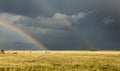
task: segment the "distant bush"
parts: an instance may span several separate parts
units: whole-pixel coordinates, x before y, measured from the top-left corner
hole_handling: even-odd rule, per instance
[[[17,52],[13,52],[15,53],[11,53],[14,54],[19,54]]]
[[[98,49],[96,48],[91,48],[90,51],[98,51]]]
[[[5,54],[5,50],[1,50],[1,54]]]
[[[118,49],[114,49],[117,51],[120,51],[119,47]]]

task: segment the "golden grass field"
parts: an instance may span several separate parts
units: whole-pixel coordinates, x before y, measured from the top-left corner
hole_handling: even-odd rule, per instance
[[[5,51],[5,54],[0,54],[0,71],[120,71],[120,52],[118,51],[51,51],[46,53],[45,51]]]

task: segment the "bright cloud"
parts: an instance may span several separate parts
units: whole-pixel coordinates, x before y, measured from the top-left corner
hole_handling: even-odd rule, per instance
[[[14,22],[19,20],[21,17],[20,15],[15,15],[7,13],[0,13],[0,18],[4,20],[9,22],[10,23],[14,23]]]
[[[81,12],[75,15],[68,15],[60,13],[59,12],[55,14],[51,17],[48,17],[48,18],[40,16],[36,18],[26,17],[28,16],[17,15],[6,13],[0,13],[0,18],[10,23],[12,23],[18,26],[19,27],[20,27],[29,32],[35,33],[39,33],[44,34],[46,33],[58,31],[59,32],[64,31],[62,32],[66,31],[67,33],[67,30],[63,30],[67,28],[66,27],[72,26],[72,23],[70,22],[75,22],[81,19],[82,18],[84,18],[90,14],[94,12],[95,11],[91,11],[87,13],[83,12]]]

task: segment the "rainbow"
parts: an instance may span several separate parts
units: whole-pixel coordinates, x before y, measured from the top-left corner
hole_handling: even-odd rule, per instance
[[[46,46],[45,46],[40,42],[34,38],[29,34],[25,32],[25,31],[18,27],[12,24],[5,21],[1,19],[0,20],[0,25],[7,28],[12,30],[24,37],[26,38],[33,43],[38,47],[44,50],[48,50]]]
[[[77,37],[79,37],[77,38],[83,42],[81,43],[85,45],[85,49],[92,49],[93,47],[89,42],[88,44],[88,40],[84,37],[83,36],[81,33],[80,31],[80,33],[74,28],[70,26],[66,27]]]
[[[82,36],[82,33],[77,31],[74,27],[70,26],[66,27],[71,30],[74,35],[77,35],[75,36],[79,38],[79,40],[81,40],[86,47],[86,49],[90,49],[94,48],[92,44],[89,42],[88,43],[88,39],[86,37],[85,38],[83,34]],[[40,1],[46,9],[49,9],[45,11],[48,11],[51,15],[51,13],[55,13],[57,11],[55,10],[56,8],[52,6],[49,2],[50,1]],[[66,19],[66,22],[67,20],[70,24],[69,20]]]
[[[30,35],[20,28],[19,28],[16,26],[8,23],[2,20],[0,20],[0,24],[13,30],[14,31],[15,31],[26,38],[31,41],[36,45],[43,49],[47,50],[47,47],[42,44],[42,43],[35,39]],[[88,42],[88,39],[83,35],[82,34],[82,33],[77,31],[75,28],[75,27],[70,26],[66,27],[71,31],[72,31],[73,34],[77,36],[76,37],[80,38],[78,39],[81,40],[83,44],[88,48],[86,49],[90,49],[93,48],[93,44],[92,46],[90,42]],[[39,0],[40,4],[42,4],[43,9],[46,13],[51,14],[56,13],[55,7],[52,6],[49,2],[50,1],[41,1]],[[66,19],[66,22],[67,20],[70,24],[69,20]],[[37,0],[37,2],[38,2],[38,1]]]

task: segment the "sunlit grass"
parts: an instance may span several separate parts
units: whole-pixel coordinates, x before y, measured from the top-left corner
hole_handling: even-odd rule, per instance
[[[120,52],[118,51],[51,51],[47,53],[44,51],[5,51],[5,54],[0,54],[0,71],[120,71]]]

